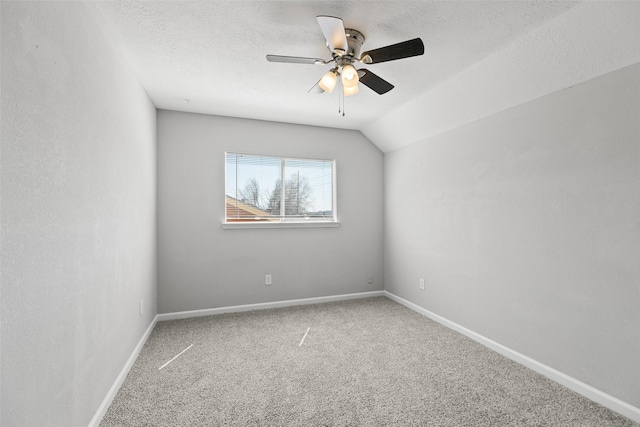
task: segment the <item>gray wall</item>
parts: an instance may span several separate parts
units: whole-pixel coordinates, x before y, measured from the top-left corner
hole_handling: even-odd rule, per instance
[[[162,313],[359,292],[383,289],[383,154],[359,132],[165,111],[158,111],[158,311]],[[254,229],[230,230],[221,228],[224,217],[224,151],[300,157],[336,159],[339,228]],[[272,286],[264,286],[264,274],[273,274]],[[374,274],[374,285],[367,284],[368,274]]]
[[[385,155],[385,289],[437,314],[635,406],[640,405],[640,67],[636,64],[500,113]],[[419,278],[426,278],[426,290],[419,290]]]
[[[155,255],[155,109],[126,64],[93,5],[79,2],[2,2],[1,189],[2,272],[1,331],[1,425],[6,426],[84,426],[90,422],[140,338],[156,314]],[[143,316],[138,316],[138,302],[143,298],[147,310]]]

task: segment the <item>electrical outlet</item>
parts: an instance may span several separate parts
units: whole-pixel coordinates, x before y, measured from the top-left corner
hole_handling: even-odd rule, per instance
[[[143,300],[140,300],[139,303],[139,316],[142,316],[143,314]]]
[[[373,275],[369,275],[368,278],[368,284],[373,284],[374,282],[374,277]]]
[[[419,281],[419,286],[421,290],[425,290],[425,280],[422,278],[420,278]]]
[[[265,285],[267,285],[267,286],[272,284],[272,276],[270,274],[266,274],[268,275],[265,275]]]

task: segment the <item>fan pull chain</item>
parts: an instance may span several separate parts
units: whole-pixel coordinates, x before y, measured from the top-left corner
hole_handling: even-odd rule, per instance
[[[345,106],[344,89],[340,81],[340,90],[338,94],[339,107],[338,110],[339,116],[341,112],[343,117],[345,116]]]
[[[338,87],[339,85],[338,100],[338,114],[340,115],[342,107],[342,100],[341,96],[342,92],[342,86],[340,81],[339,80]]]

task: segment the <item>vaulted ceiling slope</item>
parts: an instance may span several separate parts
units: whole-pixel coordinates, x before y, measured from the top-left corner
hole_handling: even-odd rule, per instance
[[[157,2],[96,2],[99,11],[130,61],[142,84],[157,108],[245,118],[359,130],[383,151],[387,152],[575,84],[640,61],[640,2],[469,1],[169,1]],[[338,114],[339,98],[336,90],[330,94],[312,94],[306,93],[331,66],[324,65],[269,63],[265,54],[330,58],[321,30],[316,20],[317,15],[341,16],[346,27],[358,30],[365,35],[364,51],[419,37],[425,43],[425,55],[367,66],[396,87],[383,96],[363,87],[357,95],[345,98],[344,115]]]

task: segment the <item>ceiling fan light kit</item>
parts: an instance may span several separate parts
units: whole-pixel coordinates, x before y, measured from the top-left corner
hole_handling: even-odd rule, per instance
[[[344,88],[350,88],[358,85],[358,77],[356,69],[352,65],[348,64],[343,66],[341,75],[342,77],[342,83]]]
[[[334,68],[326,73],[321,79],[318,84],[323,91],[330,93],[332,92],[336,85],[338,75],[337,68]]]
[[[325,38],[327,47],[331,53],[332,58],[328,60],[312,58],[272,55],[267,55],[266,59],[270,62],[292,63],[325,65],[333,63],[334,67],[325,74],[315,86],[310,89],[308,93],[331,93],[334,89],[340,76],[344,96],[350,96],[359,93],[358,83],[362,83],[375,92],[381,95],[393,89],[393,85],[365,68],[356,70],[354,63],[372,64],[417,56],[424,54],[424,43],[418,38],[360,53],[365,38],[363,34],[355,29],[345,28],[342,19],[330,16],[316,16],[317,20]]]
[[[358,93],[359,91],[359,89],[357,85],[355,85],[351,87],[343,87],[343,92],[344,96],[350,96]]]

